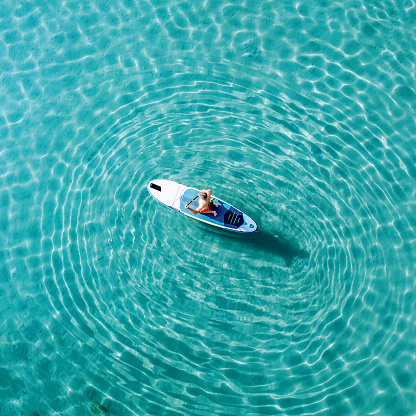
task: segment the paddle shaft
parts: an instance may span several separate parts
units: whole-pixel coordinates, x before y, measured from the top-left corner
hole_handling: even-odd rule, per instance
[[[185,206],[188,206],[188,208],[190,204],[197,199],[199,195],[198,195]]]

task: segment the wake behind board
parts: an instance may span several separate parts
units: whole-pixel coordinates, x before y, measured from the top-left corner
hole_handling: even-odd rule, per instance
[[[192,218],[217,227],[230,231],[240,233],[250,233],[256,231],[258,227],[254,220],[244,213],[221,199],[214,197],[211,201],[218,204],[218,208],[210,208],[217,212],[217,216],[210,214],[194,214],[184,206],[188,204],[199,194],[199,190],[170,180],[157,179],[150,182],[147,187],[149,192],[156,200],[164,205]],[[196,209],[198,205],[198,198],[190,204],[191,208]]]

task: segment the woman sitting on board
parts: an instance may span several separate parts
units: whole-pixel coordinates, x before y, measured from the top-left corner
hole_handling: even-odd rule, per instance
[[[203,190],[199,192],[199,197],[198,206],[196,210],[193,209],[189,207],[189,204],[184,207],[188,209],[194,214],[197,215],[198,213],[205,214],[212,214],[217,217],[217,212],[210,209],[212,207],[218,208],[218,204],[216,203],[211,202],[211,190],[207,189],[208,190]]]

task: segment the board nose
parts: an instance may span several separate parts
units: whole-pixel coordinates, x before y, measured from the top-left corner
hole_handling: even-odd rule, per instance
[[[150,188],[154,189],[160,192],[161,192],[162,188],[161,190],[161,186],[158,185],[153,183],[150,183]]]

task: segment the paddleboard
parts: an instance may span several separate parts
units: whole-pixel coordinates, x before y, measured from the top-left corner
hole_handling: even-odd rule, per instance
[[[211,198],[211,201],[218,204],[218,208],[210,208],[218,213],[216,217],[214,214],[194,214],[184,206],[188,204],[201,192],[196,189],[170,180],[160,179],[156,179],[149,182],[147,187],[150,194],[160,203],[189,217],[226,230],[239,233],[251,233],[256,231],[258,227],[254,220],[246,214],[224,201],[215,197]],[[194,210],[198,205],[198,198],[189,205]]]

